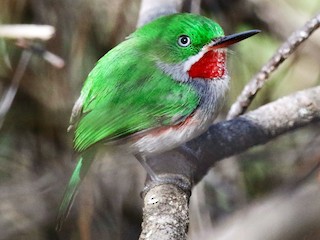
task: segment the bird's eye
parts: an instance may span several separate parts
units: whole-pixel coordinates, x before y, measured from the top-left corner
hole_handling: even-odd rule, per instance
[[[178,38],[178,42],[179,46],[184,47],[186,47],[190,45],[191,41],[190,37],[186,35],[182,35]]]

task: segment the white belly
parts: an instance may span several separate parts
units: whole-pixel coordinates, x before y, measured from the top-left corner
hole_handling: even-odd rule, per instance
[[[161,134],[152,133],[151,130],[149,134],[145,135],[134,142],[130,142],[130,150],[134,153],[138,153],[144,155],[151,155],[160,153],[174,148],[198,136],[206,131],[218,114],[224,102],[224,100],[228,87],[229,78],[227,75],[225,79],[215,80],[211,81],[195,80],[195,86],[201,96],[201,103],[199,107],[195,112],[192,118],[188,123],[184,124],[180,127],[173,126],[161,131]]]

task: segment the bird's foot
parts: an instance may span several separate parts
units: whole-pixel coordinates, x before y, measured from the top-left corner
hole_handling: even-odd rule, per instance
[[[184,175],[179,173],[173,172],[168,173],[164,172],[159,173],[159,172],[154,171],[154,169],[148,164],[147,160],[144,156],[140,155],[137,154],[136,157],[140,163],[146,171],[148,175],[147,180],[146,178],[145,186],[141,194],[142,197],[152,188],[159,185],[170,184],[176,186],[189,195],[191,195],[192,182]]]
[[[145,186],[141,194],[142,197],[152,188],[159,185],[169,184],[177,187],[188,194],[190,197],[191,193],[192,183],[184,176],[179,174],[165,173],[167,174],[162,174],[158,175],[154,174],[153,176],[149,176],[146,181]]]

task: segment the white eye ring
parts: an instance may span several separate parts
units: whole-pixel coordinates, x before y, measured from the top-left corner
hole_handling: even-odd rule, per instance
[[[181,35],[178,39],[178,45],[182,47],[186,47],[190,45],[191,44],[191,40],[189,36],[185,35]]]

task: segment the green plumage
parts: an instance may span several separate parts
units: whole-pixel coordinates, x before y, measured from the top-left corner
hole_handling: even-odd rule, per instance
[[[107,142],[123,138],[135,133],[164,126],[170,126],[178,124],[195,111],[200,104],[201,100],[195,88],[191,85],[174,78],[158,67],[158,63],[173,65],[185,62],[190,57],[197,54],[203,47],[215,38],[223,36],[223,31],[219,25],[209,19],[200,16],[189,14],[176,14],[157,19],[139,29],[100,59],[89,75],[85,82],[78,102],[72,115],[71,123],[75,131],[74,148],[82,155],[67,187],[59,212],[59,227],[67,214],[79,185],[93,160],[95,151],[91,146],[96,146],[99,141]],[[180,35],[187,35],[191,37],[192,44],[187,47],[180,47],[177,41]]]
[[[93,144],[103,139],[106,141],[123,137],[146,129],[175,124],[174,120],[180,117],[187,116],[197,107],[199,99],[194,89],[187,85],[175,81],[158,69],[153,62],[144,58],[149,57],[130,44],[134,44],[135,39],[129,39],[111,51],[100,60],[90,74],[84,86],[81,96],[85,99],[83,107],[84,115],[77,125],[75,133],[75,149],[81,152]],[[116,64],[110,64],[110,62],[116,62]]]
[[[79,160],[75,169],[70,179],[66,190],[65,191],[63,199],[60,205],[58,216],[57,229],[60,230],[63,223],[70,210],[72,204],[75,196],[77,192],[78,188],[84,177],[88,171],[94,159],[95,153],[95,151],[85,151],[87,152],[83,153]]]
[[[213,38],[223,34],[221,27],[210,20],[200,16],[189,14],[178,14],[160,18],[139,29],[126,40],[114,48],[101,58],[89,75],[83,87],[81,94],[83,101],[83,115],[76,127],[75,134],[75,149],[81,152],[100,140],[108,141],[123,137],[147,129],[176,124],[176,120],[189,115],[196,109],[199,103],[199,97],[195,89],[184,83],[177,82],[157,67],[157,62],[172,63],[180,63],[200,51],[204,44],[209,43]],[[193,43],[191,47],[182,49],[177,43],[177,38],[184,33],[193,36]]]

